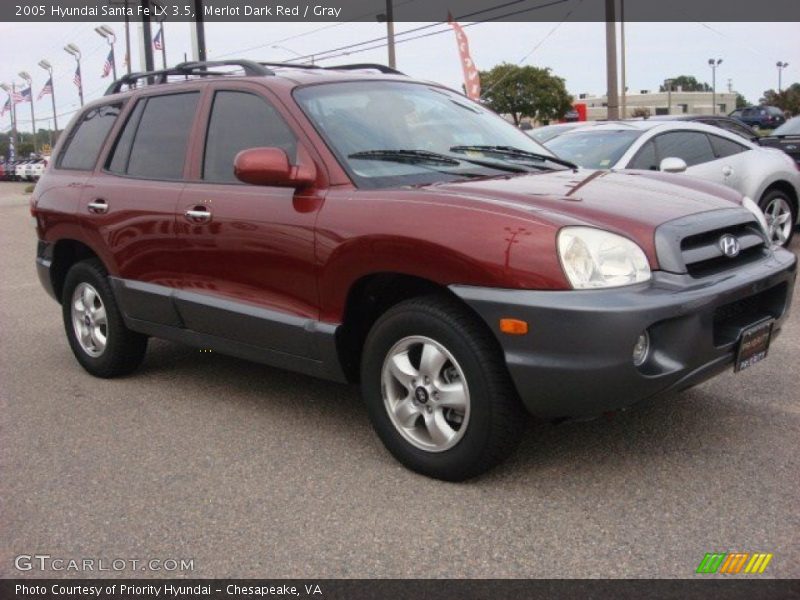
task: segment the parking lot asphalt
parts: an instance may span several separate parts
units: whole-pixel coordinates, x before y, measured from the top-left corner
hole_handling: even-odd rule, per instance
[[[480,479],[460,484],[442,483],[409,472],[392,459],[372,432],[356,388],[334,384],[163,341],[152,341],[143,367],[131,377],[110,381],[91,378],[75,362],[64,336],[59,306],[42,291],[34,271],[35,237],[22,184],[0,184],[0,577],[93,576],[92,572],[17,571],[14,556],[44,554],[67,559],[194,559],[193,572],[121,571],[119,576],[268,577],[536,578],[541,577],[692,577],[705,552],[767,552],[775,554],[763,577],[800,577],[800,392],[800,310],[795,310],[765,361],[739,374],[730,373],[664,401],[590,422],[557,425],[531,420],[524,442],[511,460]]]

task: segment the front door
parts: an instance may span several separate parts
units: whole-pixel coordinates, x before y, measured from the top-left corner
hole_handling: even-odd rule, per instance
[[[297,162],[298,139],[279,111],[258,89],[243,85],[239,87],[216,87],[205,100],[206,130],[202,150],[198,150],[196,179],[188,183],[181,196],[179,214],[179,240],[183,259],[182,290],[177,299],[178,308],[187,329],[260,348],[268,348],[299,356],[312,356],[314,352],[308,332],[318,318],[316,272],[314,256],[314,226],[322,200],[316,192],[300,195],[290,188],[246,185],[238,181],[233,172],[234,157],[243,149],[258,147],[277,147],[285,150],[292,164]]]

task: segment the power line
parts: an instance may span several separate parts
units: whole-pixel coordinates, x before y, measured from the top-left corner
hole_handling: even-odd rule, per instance
[[[382,48],[388,45],[383,36],[368,40],[302,56],[294,60],[298,61],[308,59],[313,56],[316,60],[326,60]],[[549,2],[477,21],[465,24],[462,27],[468,27],[488,22],[499,20],[533,11],[542,9],[572,1],[573,0],[550,0]],[[488,8],[457,16],[456,20],[468,19],[475,16],[530,1],[531,0],[510,0],[510,1]],[[396,37],[405,36],[409,34],[447,24],[447,20],[434,23],[413,28],[396,34]],[[425,34],[396,40],[397,44],[449,32],[449,28]],[[357,48],[369,44],[376,44],[359,50],[347,51],[353,48]],[[330,56],[323,56],[330,53]]]

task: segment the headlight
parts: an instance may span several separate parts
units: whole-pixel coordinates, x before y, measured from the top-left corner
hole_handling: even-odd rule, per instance
[[[573,288],[578,289],[602,288],[624,286],[651,280],[651,271],[646,257],[643,251],[636,243],[622,236],[605,231],[588,227],[565,227],[559,231],[557,243],[562,266]]]
[[[769,229],[764,213],[756,203],[751,199],[749,197],[745,196],[742,201],[742,206],[751,212],[755,216],[762,228],[764,235],[770,240]]]

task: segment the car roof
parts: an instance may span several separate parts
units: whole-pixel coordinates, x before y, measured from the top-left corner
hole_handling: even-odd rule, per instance
[[[594,125],[590,127],[583,127],[566,132],[564,135],[573,135],[577,133],[589,132],[626,131],[639,131],[644,132],[654,130],[664,131],[677,130],[692,130],[701,131],[718,135],[729,133],[727,131],[715,126],[705,124],[700,122],[684,120],[661,120],[649,119],[638,121],[629,120],[623,121],[611,121]],[[741,137],[733,132],[732,136]]]
[[[188,87],[201,86],[222,80],[251,81],[281,85],[289,88],[318,83],[373,80],[404,81],[429,84],[433,83],[415,80],[392,68],[376,63],[357,63],[324,67],[306,64],[261,62],[237,59],[231,60],[181,63],[171,68],[156,71],[132,73],[121,77],[110,85],[101,99],[88,105],[102,104],[108,97],[133,95],[142,92],[158,92],[163,88],[165,92],[173,86]]]

